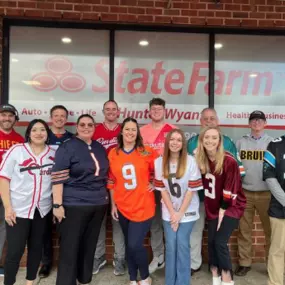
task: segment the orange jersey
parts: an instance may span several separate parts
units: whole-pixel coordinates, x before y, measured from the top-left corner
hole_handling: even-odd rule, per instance
[[[117,154],[117,148],[112,148],[108,156],[110,163],[110,168],[107,188],[111,190],[114,190],[113,197],[119,211],[128,219],[132,221],[138,222],[147,220],[153,217],[155,213],[155,204],[154,193],[148,190],[150,181],[153,177],[154,167],[154,161],[158,156],[157,152],[150,147],[146,146],[144,151],[140,148],[136,149],[129,153],[127,153],[120,149]]]

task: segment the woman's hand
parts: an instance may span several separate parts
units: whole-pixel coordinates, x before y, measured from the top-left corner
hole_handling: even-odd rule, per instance
[[[170,223],[171,221],[171,224],[178,224],[180,221],[183,215],[184,214],[182,214],[179,212],[175,212],[171,215],[170,219],[171,219]]]
[[[177,232],[179,225],[179,223],[174,223],[170,225],[172,226],[171,227],[174,232]]]
[[[119,219],[117,207],[115,204],[112,204],[111,213],[112,217],[114,220],[119,221]]]
[[[217,231],[219,231],[222,221],[224,217],[225,210],[224,209],[220,209],[219,212],[218,222]]]
[[[58,221],[60,224],[61,222],[65,217],[65,210],[63,206],[58,207],[60,208],[54,208],[53,210],[53,214]]]
[[[155,189],[153,184],[151,183],[149,183],[148,188],[148,192],[153,192]]]
[[[13,207],[8,207],[6,208],[5,209],[5,219],[8,224],[8,225],[13,227],[14,224],[16,224],[16,214],[12,208]]]

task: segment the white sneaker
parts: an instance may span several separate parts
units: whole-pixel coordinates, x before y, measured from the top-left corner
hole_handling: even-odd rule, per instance
[[[139,284],[135,281],[130,281],[129,285],[137,285]]]
[[[153,273],[158,269],[164,268],[165,264],[164,258],[164,254],[162,254],[158,257],[153,257],[153,259],[149,265],[149,273],[151,274]]]
[[[213,283],[211,284],[216,285],[221,285],[221,277],[220,276],[218,277],[212,277]]]
[[[139,281],[138,284],[139,285],[151,285],[152,283],[152,279],[149,277],[144,280]]]
[[[229,282],[225,282],[223,281],[222,280],[221,285],[234,285],[234,281]]]

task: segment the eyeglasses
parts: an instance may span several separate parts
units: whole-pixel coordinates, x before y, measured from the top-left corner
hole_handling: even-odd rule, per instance
[[[85,128],[86,127],[90,128],[94,127],[94,124],[90,123],[86,124],[85,123],[81,123],[80,122],[79,127]]]

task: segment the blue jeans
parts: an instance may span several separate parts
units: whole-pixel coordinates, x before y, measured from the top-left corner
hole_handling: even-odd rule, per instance
[[[191,232],[195,223],[195,221],[192,222],[180,223],[177,232],[175,232],[172,230],[170,222],[166,221],[163,221],[164,232],[165,236],[166,254],[165,284],[166,285],[175,285],[190,284],[191,278],[191,274],[190,267],[191,269],[190,260],[190,245],[189,241]]]
[[[143,280],[149,277],[148,262],[148,257],[146,248],[144,246],[144,240],[151,227],[152,218],[145,221],[139,222],[135,222],[130,220],[125,217],[119,212],[119,222],[121,226],[124,236],[125,240],[128,269],[130,277],[130,281],[136,281],[137,277],[138,269],[142,280]]]

